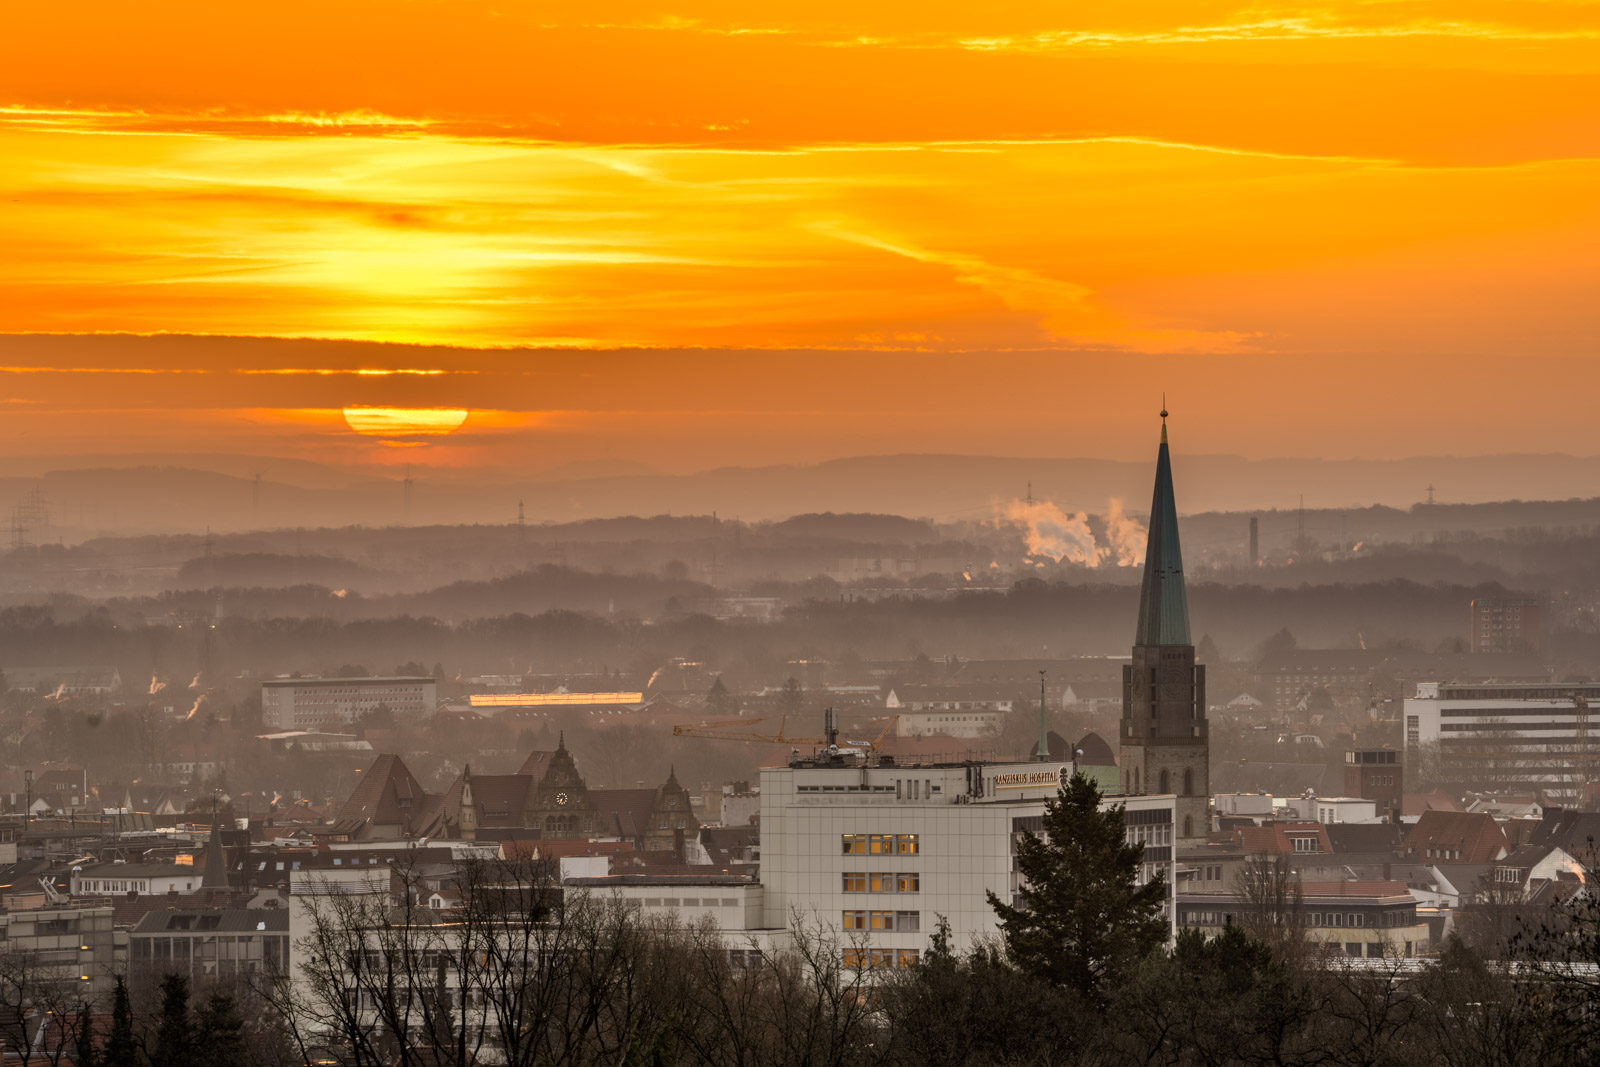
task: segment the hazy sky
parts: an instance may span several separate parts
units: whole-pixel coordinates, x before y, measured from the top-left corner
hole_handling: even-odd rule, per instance
[[[1142,455],[1161,387],[1180,394],[1194,448],[1258,455],[1383,455],[1398,452],[1594,451],[1581,397],[1600,346],[1600,8],[1593,2],[1086,3],[572,2],[109,3],[66,0],[11,10],[0,59],[0,325],[7,334],[197,334],[205,343],[0,339],[0,451],[265,450],[369,462],[531,463],[610,455],[674,467],[892,450]],[[237,335],[386,341],[451,347],[260,346]],[[619,355],[504,351],[539,345],[660,350]],[[420,422],[352,407],[448,407]]]

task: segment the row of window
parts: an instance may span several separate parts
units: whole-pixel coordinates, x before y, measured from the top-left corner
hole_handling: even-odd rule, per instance
[[[846,930],[860,930],[914,932],[920,932],[920,912],[911,911],[847,910],[842,912],[842,928]]]
[[[842,853],[848,855],[868,854],[872,855],[907,854],[916,854],[920,851],[918,834],[843,834],[842,839]]]
[[[741,901],[737,898],[725,898],[711,897],[695,898],[691,897],[679,898],[667,897],[665,898],[643,898],[642,901],[636,900],[629,902],[634,907],[659,907],[675,908],[680,907],[739,907]]]
[[[845,872],[842,876],[842,891],[846,893],[916,893],[920,891],[920,873],[860,872]]]
[[[844,967],[855,970],[897,968],[903,969],[916,966],[919,961],[919,949],[860,949],[851,947],[842,951],[842,963]]]
[[[1343,927],[1358,928],[1395,927],[1415,924],[1415,918],[1407,912],[1382,912],[1376,915],[1360,913],[1331,913],[1311,912],[1308,917],[1310,927]]]

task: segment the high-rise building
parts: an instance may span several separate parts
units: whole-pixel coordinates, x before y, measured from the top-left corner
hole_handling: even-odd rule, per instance
[[[1176,794],[1174,819],[1179,848],[1202,844],[1209,829],[1209,742],[1205,708],[1205,666],[1197,664],[1191,638],[1166,424],[1167,413],[1164,409],[1136,634],[1131,663],[1123,668],[1123,712],[1120,735],[1123,788],[1130,793]]]
[[[1591,708],[1600,707],[1600,682],[1485,683],[1419,683],[1415,697],[1404,701],[1404,764],[1415,767],[1423,760],[1433,760],[1436,779],[1457,789],[1504,793],[1542,792],[1551,802],[1570,804],[1581,800],[1589,784],[1600,779],[1600,749],[1591,733]]]
[[[1538,600],[1491,597],[1474,599],[1471,603],[1471,652],[1478,653],[1537,652],[1539,648],[1541,606]]]

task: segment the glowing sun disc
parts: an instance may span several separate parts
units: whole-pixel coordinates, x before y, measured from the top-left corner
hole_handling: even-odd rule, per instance
[[[351,407],[343,409],[343,416],[349,428],[358,433],[379,437],[438,436],[447,435],[462,426],[470,412],[465,409],[373,407]]]

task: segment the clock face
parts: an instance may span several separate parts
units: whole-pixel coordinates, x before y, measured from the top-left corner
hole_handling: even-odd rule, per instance
[[[568,794],[564,792],[558,792],[554,798],[557,805],[563,806],[567,804],[569,799]]]

